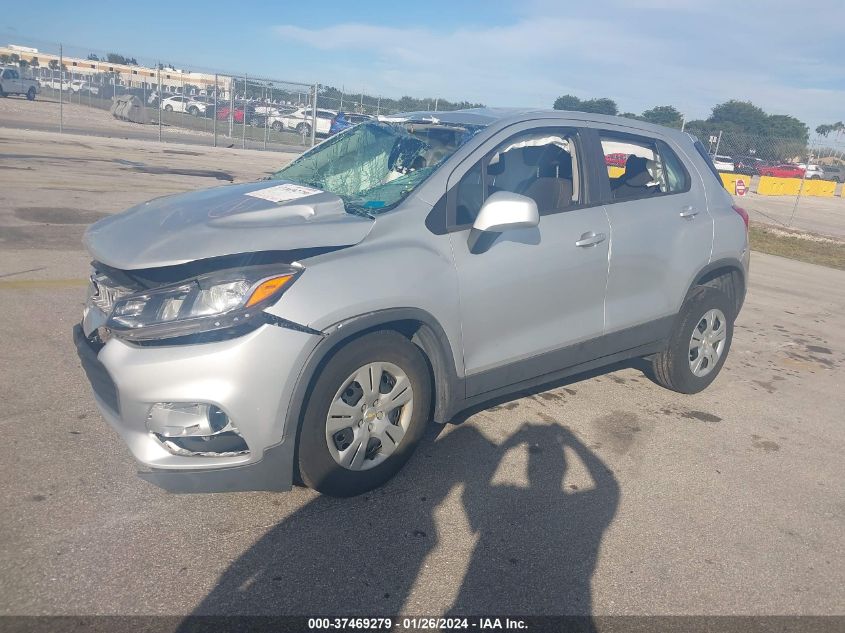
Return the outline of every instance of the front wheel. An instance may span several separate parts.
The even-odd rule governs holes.
[[[297,447],[299,474],[306,485],[327,495],[345,497],[361,494],[384,484],[403,466],[418,444],[430,416],[431,380],[427,363],[418,348],[397,332],[383,331],[366,335],[344,346],[330,360],[316,380],[303,416]]]
[[[734,306],[726,293],[711,287],[702,286],[695,289],[685,301],[677,317],[673,331],[666,349],[655,355],[652,361],[656,382],[669,389],[688,394],[700,392],[712,383],[722,368],[730,348],[733,332]]]
[[[32,101],[35,99],[36,95],[36,91],[34,87],[32,87],[27,91],[26,96],[28,100]]]
[[[281,132],[284,128],[283,124],[280,121],[276,121],[272,123],[272,129],[276,131],[277,132]]]
[[[296,130],[298,134],[306,136],[310,136],[311,132],[311,126],[306,123],[301,123],[297,125]]]
[[[173,111],[173,107],[171,104],[167,104],[164,109],[168,112],[172,112]]]

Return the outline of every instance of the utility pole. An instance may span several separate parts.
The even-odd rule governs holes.
[[[64,91],[63,88],[64,84],[63,71],[63,52],[62,43],[59,46],[59,60],[60,82],[60,123],[59,128],[60,133],[63,133],[63,95]]]
[[[159,142],[163,141],[162,140],[162,99],[161,68],[161,63],[157,61],[157,72],[158,94],[158,122]]]

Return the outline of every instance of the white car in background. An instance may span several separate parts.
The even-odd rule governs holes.
[[[72,91],[76,93],[99,95],[99,87],[86,80],[74,80],[70,82],[69,86]]]
[[[202,101],[193,99],[189,97],[180,95],[175,95],[162,100],[162,107],[165,111],[187,113],[196,116],[205,115],[208,104]]]
[[[729,156],[719,155],[715,155],[713,158],[714,165],[719,172],[735,172],[735,167],[733,158]]]
[[[284,113],[277,117],[269,117],[268,122],[271,127],[279,132],[282,129],[294,131],[299,134],[303,134],[308,137],[311,133],[312,118],[312,110],[309,106],[302,108],[298,108],[288,113]],[[317,135],[330,135],[331,121],[338,114],[332,110],[317,109],[316,127],[315,131]]]
[[[809,164],[799,163],[798,166],[805,169],[805,179],[823,179],[825,175],[824,169],[820,165],[814,164]]]

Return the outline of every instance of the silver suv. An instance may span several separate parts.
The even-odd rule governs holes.
[[[554,383],[569,375],[634,357],[651,358],[657,383],[683,393],[699,392],[713,381],[728,356],[735,318],[744,300],[749,260],[746,213],[733,205],[701,143],[681,132],[628,119],[572,112],[477,109],[453,112],[420,112],[359,124],[316,146],[266,180],[156,199],[94,224],[84,238],[94,266],[82,324],[75,329],[76,344],[98,406],[142,466],[141,477],[172,491],[285,490],[298,481],[330,495],[354,495],[383,484],[408,460],[429,422],[445,423],[462,410],[504,395]]]

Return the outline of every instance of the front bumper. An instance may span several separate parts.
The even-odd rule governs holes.
[[[320,340],[319,336],[274,325],[263,325],[250,333],[229,340],[191,345],[137,346],[113,338],[99,349],[86,338],[80,326],[74,328],[74,338],[81,361],[92,387],[97,405],[104,418],[115,428],[145,472],[139,473],[142,478],[173,492],[201,492],[247,490],[286,490],[292,484],[295,424],[288,424],[287,417],[292,392],[308,357]],[[202,456],[174,455],[147,430],[146,422],[150,407],[159,402],[199,402],[215,405],[227,413],[249,448],[248,454],[228,456]]]

